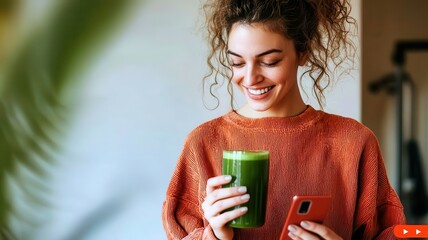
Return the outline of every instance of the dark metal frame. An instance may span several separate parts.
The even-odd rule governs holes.
[[[396,120],[397,142],[396,152],[397,156],[397,161],[398,181],[396,190],[401,199],[403,195],[402,188],[403,175],[402,171],[403,163],[403,83],[406,76],[404,68],[405,60],[405,56],[406,52],[411,51],[428,51],[428,40],[417,40],[415,41],[399,41],[396,43],[394,52],[392,60],[395,66],[396,102]]]

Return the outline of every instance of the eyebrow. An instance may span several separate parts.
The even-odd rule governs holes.
[[[268,50],[257,55],[256,56],[257,58],[263,56],[273,53],[282,53],[282,50],[278,49],[272,49]],[[242,58],[242,56],[229,50],[226,52],[231,55],[235,55],[234,56]]]

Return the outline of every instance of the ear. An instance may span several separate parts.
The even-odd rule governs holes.
[[[299,66],[304,66],[306,64],[308,57],[308,56],[307,52],[300,52],[299,55]]]

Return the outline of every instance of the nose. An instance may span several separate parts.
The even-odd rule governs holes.
[[[248,63],[246,70],[243,83],[245,84],[243,85],[250,86],[255,85],[263,80],[263,77],[258,66],[257,65],[249,64]]]

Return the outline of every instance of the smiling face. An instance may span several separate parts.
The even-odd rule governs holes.
[[[304,64],[306,59],[303,55],[299,56],[295,49],[293,41],[283,36],[282,34],[270,31],[266,26],[260,23],[247,24],[239,23],[235,23],[232,28],[229,34],[228,45],[228,54],[232,67],[233,75],[232,80],[242,92],[247,100],[247,104],[237,112],[243,115],[250,117],[276,117],[293,116],[303,112],[306,107],[302,99],[298,88],[297,79],[297,70],[299,66]]]

